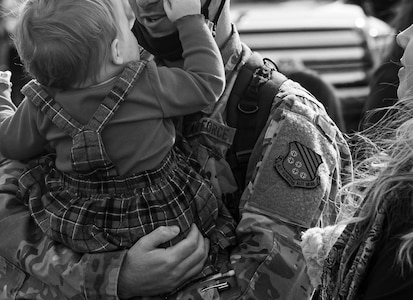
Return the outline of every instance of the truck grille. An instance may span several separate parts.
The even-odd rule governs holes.
[[[309,68],[315,71],[328,82],[332,84],[337,88],[340,98],[355,97],[363,97],[367,95],[368,91],[367,87],[370,73],[374,65],[373,60],[368,50],[368,43],[361,29],[353,28],[332,28],[324,29],[296,28],[292,30],[242,30],[242,27],[239,31],[242,41],[246,43],[252,49],[260,52],[263,56],[271,59],[281,66],[291,64],[295,61],[299,61]]]

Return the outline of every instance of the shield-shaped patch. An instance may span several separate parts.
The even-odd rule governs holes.
[[[288,154],[282,155],[275,159],[274,166],[280,175],[292,186],[306,188],[316,188],[320,183],[320,179],[317,174],[317,170],[322,161],[321,156],[311,149],[304,145],[296,141],[289,143]]]

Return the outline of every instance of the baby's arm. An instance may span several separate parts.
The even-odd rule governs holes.
[[[225,85],[225,72],[221,54],[210,30],[205,21],[204,17],[201,13],[201,4],[199,0],[164,0],[165,9],[171,21],[173,21],[178,31],[183,51],[182,55],[183,61],[183,68],[169,67],[159,67],[154,71],[154,64],[148,64],[150,76],[149,81],[152,86],[149,92],[151,93],[155,92],[159,104],[163,113],[164,118],[186,115],[203,110],[214,104],[223,92]]]
[[[44,152],[47,141],[37,127],[38,111],[30,101],[26,98],[16,107],[12,101],[10,94],[12,85],[10,81],[11,75],[10,71],[0,72],[0,151],[1,155],[8,159],[21,160],[28,159]]]

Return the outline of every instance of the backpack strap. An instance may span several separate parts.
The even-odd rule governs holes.
[[[258,138],[268,120],[273,102],[277,92],[285,77],[273,77],[274,73],[278,74],[276,65],[270,59],[264,59],[257,53],[253,53],[247,62],[241,69],[235,82],[227,104],[227,122],[228,126],[238,129],[235,134],[233,143],[227,153],[227,158],[236,179],[241,193],[245,186],[246,171],[251,153]]]

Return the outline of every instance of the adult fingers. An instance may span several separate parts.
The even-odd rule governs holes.
[[[174,259],[176,263],[175,270],[175,276],[182,282],[198,274],[202,269],[208,256],[209,248],[209,240],[203,237],[196,226],[192,224],[191,230],[187,237],[184,240],[172,247],[167,249],[169,253]]]
[[[139,241],[139,246],[144,249],[147,250],[153,250],[157,248],[160,244],[167,242],[171,240],[179,234],[180,230],[178,226],[160,226],[150,233],[145,236],[142,237]]]

